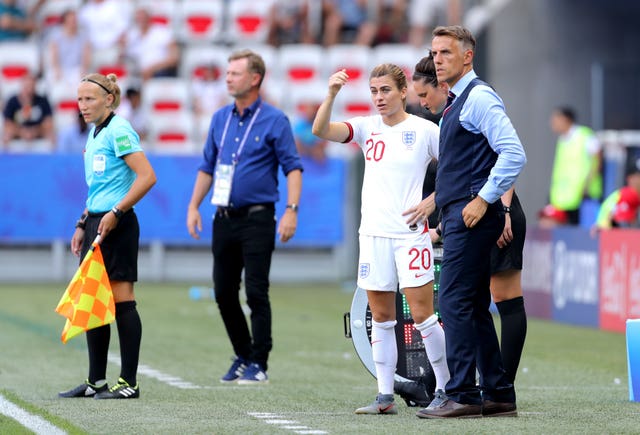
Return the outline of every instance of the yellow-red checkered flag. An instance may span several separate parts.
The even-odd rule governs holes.
[[[66,289],[55,310],[58,313],[67,318],[61,337],[63,343],[87,330],[111,323],[115,320],[115,305],[112,291],[99,244],[100,235],[98,235],[92,245]]]

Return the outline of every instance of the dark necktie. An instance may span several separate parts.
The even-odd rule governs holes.
[[[444,111],[442,116],[444,117],[447,113],[448,112],[453,101],[455,97],[455,95],[453,92],[449,91],[447,100]]]

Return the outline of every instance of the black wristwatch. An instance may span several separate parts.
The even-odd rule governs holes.
[[[83,214],[78,220],[75,225],[75,228],[79,228],[83,230],[85,230],[86,226],[86,221],[88,217],[88,215],[87,214]]]
[[[511,207],[507,206],[503,206],[504,213],[506,214],[510,214],[511,212]]]
[[[287,207],[286,208],[290,209],[295,212],[297,212],[299,208],[300,207],[296,204],[289,204],[285,206]]]
[[[111,211],[115,216],[118,220],[123,216],[124,212],[116,207],[113,207],[111,210]]]

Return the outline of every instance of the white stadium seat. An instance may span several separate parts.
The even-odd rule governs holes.
[[[324,48],[318,45],[312,44],[286,44],[279,47],[278,62],[280,71],[280,75],[283,80],[297,84],[309,83],[315,80],[326,78],[325,69],[326,57]]]
[[[330,75],[341,69],[345,69],[349,77],[349,82],[368,83],[371,49],[365,46],[349,44],[338,44],[329,47],[325,50],[327,55],[325,60],[328,69],[327,73]]]
[[[167,115],[191,110],[191,103],[189,86],[187,81],[179,78],[153,78],[145,82],[141,92],[142,105],[147,114],[148,119],[156,116]]]
[[[40,68],[40,55],[37,43],[28,41],[21,42],[4,42],[0,44],[0,88],[3,100],[12,95],[19,89],[22,78],[29,74],[37,76]]]

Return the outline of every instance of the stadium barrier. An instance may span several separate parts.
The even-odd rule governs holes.
[[[68,244],[74,230],[74,224],[82,211],[87,193],[81,156],[50,154],[4,154],[0,160],[0,241],[0,281],[30,280],[64,280],[77,265],[77,260],[68,253]],[[353,232],[357,212],[355,159],[344,157],[329,158],[322,164],[304,158],[303,189],[296,236],[286,244],[278,243],[274,259],[276,279],[340,280],[348,278],[356,268],[354,260],[357,238]],[[210,218],[216,210],[206,199],[200,207],[204,223],[200,241],[190,238],[185,225],[187,208],[200,160],[198,156],[149,155],[159,181],[135,208],[141,222],[141,242],[140,269],[141,279],[161,280],[190,279],[209,280],[211,273],[211,229]],[[277,216],[283,215],[286,203],[286,179],[279,170],[280,200],[276,205]]]
[[[572,227],[559,227],[552,230],[529,228],[524,248],[523,289],[526,309],[529,316],[581,326],[591,327],[624,333],[627,319],[640,319],[640,229],[611,229],[592,236],[587,229]]]

